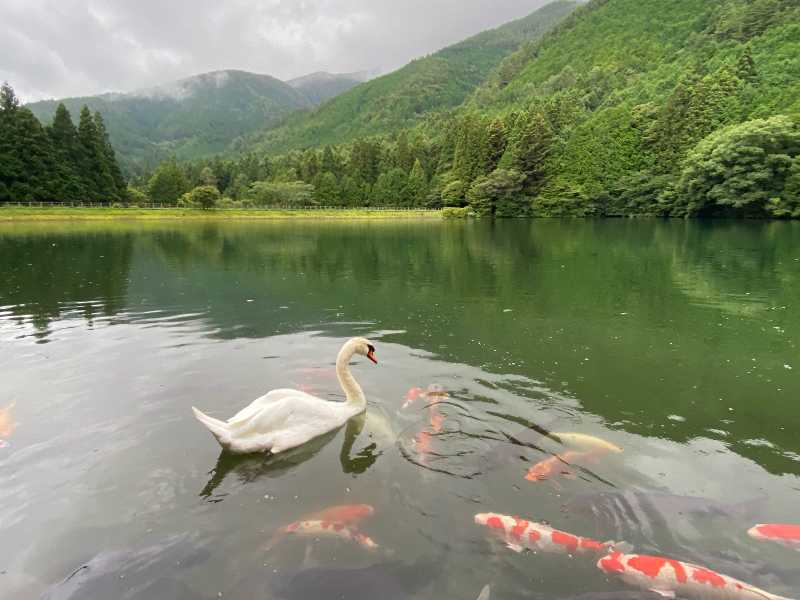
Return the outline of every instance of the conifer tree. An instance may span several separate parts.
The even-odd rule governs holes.
[[[100,146],[102,158],[113,182],[113,198],[120,200],[125,200],[127,193],[127,184],[117,161],[115,152],[111,144],[109,136],[102,115],[98,112],[94,112],[94,119],[98,135],[98,143]]]
[[[60,103],[57,108],[52,125],[48,129],[57,162],[57,173],[58,177],[57,188],[57,199],[61,201],[81,201],[86,199],[86,190],[84,180],[81,173],[82,158],[82,147],[79,141],[77,131],[72,121],[70,114],[64,105]]]
[[[414,163],[408,178],[407,191],[407,200],[411,206],[423,206],[427,200],[428,190],[428,184],[425,172],[419,159],[417,159]]]
[[[525,186],[532,192],[536,192],[542,185],[545,174],[545,161],[550,152],[553,139],[552,131],[548,122],[543,113],[535,111],[520,116],[516,123],[511,139],[511,155],[514,168],[525,176]]]

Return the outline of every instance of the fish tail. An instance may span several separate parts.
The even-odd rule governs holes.
[[[228,424],[205,414],[197,408],[193,407],[192,408],[195,418],[201,423],[213,434],[221,446],[225,447],[230,445],[230,430]]]

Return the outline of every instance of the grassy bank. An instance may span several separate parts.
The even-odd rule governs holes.
[[[339,209],[283,210],[279,209],[261,210],[235,209],[227,210],[165,209],[113,208],[82,208],[60,207],[33,208],[21,207],[0,207],[0,221],[38,221],[130,219],[139,220],[201,220],[228,219],[251,220],[290,219],[412,219],[421,218],[436,219],[441,218],[441,212],[417,210],[372,210],[368,208],[348,209]]]

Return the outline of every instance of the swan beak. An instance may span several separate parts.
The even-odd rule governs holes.
[[[378,362],[374,355],[374,350],[370,350],[367,355],[367,358],[375,364],[376,364],[377,366]]]

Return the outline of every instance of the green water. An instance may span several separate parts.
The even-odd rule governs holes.
[[[745,531],[758,522],[800,522],[800,351],[800,227],[796,223],[527,221],[488,223],[435,222],[3,225],[0,231],[0,409],[14,401],[13,421],[19,423],[0,452],[0,598],[36,598],[88,562],[78,594],[69,596],[66,584],[49,590],[52,598],[277,598],[279,584],[299,569],[413,565],[413,574],[385,584],[384,598],[475,598],[484,584],[493,583],[493,598],[566,598],[582,592],[625,590],[624,583],[608,580],[587,557],[511,553],[472,522],[475,513],[492,511],[547,521],[556,528],[601,539],[625,539],[639,550],[701,563],[783,595],[800,596],[797,553],[749,538]],[[370,418],[283,459],[227,457],[190,414],[192,404],[225,419],[270,388],[298,386],[331,400],[341,400],[332,365],[341,343],[352,335],[368,335],[377,348],[379,367],[361,361],[352,368],[368,396]],[[361,528],[383,548],[375,553],[337,540],[290,539],[265,549],[274,530],[323,507],[368,502],[376,512]],[[587,432],[625,448],[577,469],[577,477],[530,483],[523,478],[529,466],[563,450],[546,432]],[[447,422],[424,450],[417,435],[430,426],[425,401],[402,408],[409,388],[441,384],[450,396],[439,407]],[[315,598],[295,586],[286,598]]]

